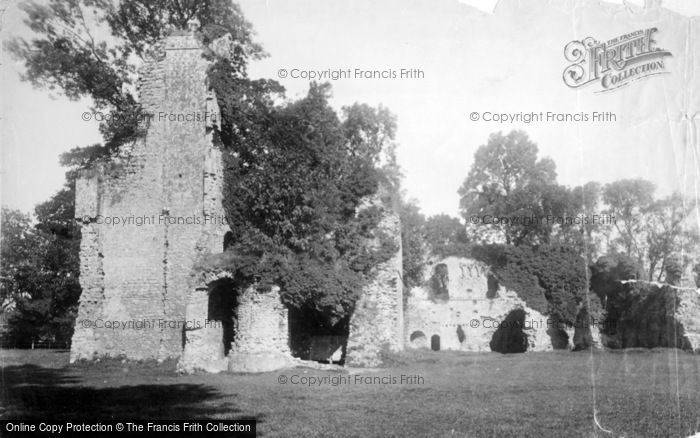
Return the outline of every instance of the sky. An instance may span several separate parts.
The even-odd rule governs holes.
[[[622,2],[514,0],[489,1],[370,0],[244,0],[239,3],[247,19],[253,24],[258,39],[270,56],[249,66],[250,77],[274,78],[286,87],[290,100],[305,95],[309,78],[291,77],[305,72],[337,70],[393,72],[399,77],[402,68],[415,73],[413,78],[344,78],[332,80],[334,108],[359,102],[388,107],[398,118],[398,158],[404,172],[407,195],[417,200],[424,213],[458,215],[458,190],[470,168],[475,150],[494,132],[522,128],[539,147],[540,155],[551,157],[556,162],[559,183],[574,186],[593,180],[605,183],[624,178],[642,177],[656,183],[660,196],[676,190],[697,199],[699,178],[697,134],[688,128],[687,120],[698,113],[698,92],[689,92],[690,72],[700,71],[700,60],[690,59],[688,41],[700,41],[700,32],[682,15],[700,15],[700,2],[676,0],[663,2],[670,9],[642,9],[642,1]],[[58,165],[58,155],[74,147],[100,142],[96,121],[84,122],[80,116],[91,107],[89,100],[71,102],[57,92],[37,90],[19,78],[23,67],[2,51],[1,204],[27,211],[54,194],[63,184],[65,170]],[[562,54],[568,42],[590,36],[603,40],[648,27],[658,27],[656,43],[674,54],[666,60],[669,72],[608,93],[566,87],[561,76],[568,63]],[[595,112],[615,114],[615,121],[575,122],[500,123],[482,120],[489,114],[539,113],[588,114]],[[10,5],[2,18],[2,40],[14,35],[30,36],[15,5]],[[478,122],[469,118],[477,112]]]

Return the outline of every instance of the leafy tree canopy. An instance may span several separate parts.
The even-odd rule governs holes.
[[[445,214],[440,214],[427,218],[425,225],[425,237],[430,247],[432,254],[442,257],[446,257],[454,255],[463,255],[467,253],[469,248],[469,242],[465,227],[458,219]]]
[[[363,285],[378,264],[389,259],[400,244],[377,227],[386,209],[390,209],[388,191],[379,189],[387,186],[388,180],[380,165],[382,153],[394,151],[389,146],[393,138],[395,119],[388,111],[357,104],[342,109],[340,116],[329,104],[330,85],[312,83],[307,96],[297,102],[275,105],[270,93],[280,91],[270,83],[258,82],[246,101],[239,100],[240,90],[225,72],[227,67],[216,63],[210,72],[210,79],[224,112],[222,128],[219,137],[226,155],[225,207],[236,242],[229,248],[235,255],[231,262],[242,282],[280,285],[284,302],[297,308],[308,307],[324,315],[333,323],[349,315]],[[377,201],[366,205],[366,200],[374,196]],[[374,239],[379,245],[367,245]]]
[[[562,246],[547,246],[535,247],[504,245],[477,245],[472,248],[472,256],[490,266],[492,273],[499,283],[508,288],[517,292],[529,307],[548,315],[552,315],[562,322],[568,324],[575,324],[579,306],[586,303],[586,294],[588,290],[588,276],[586,262],[573,248]]]
[[[402,245],[402,252],[403,256],[402,265],[404,288],[404,293],[408,294],[411,288],[422,284],[425,264],[426,259],[430,242],[426,239],[425,232],[425,217],[421,212],[416,202],[402,200],[400,210]]]
[[[467,177],[459,190],[462,215],[469,222],[473,215],[478,218],[481,228],[489,229],[510,245],[547,243],[554,225],[545,221],[530,223],[523,223],[516,220],[503,221],[494,224],[492,218],[541,217],[548,215],[566,216],[569,198],[566,189],[556,184],[556,174],[554,162],[550,158],[538,159],[538,148],[523,131],[513,131],[504,136],[501,132],[490,135],[488,143],[478,148],[474,157],[474,162]],[[481,223],[485,216],[490,218]]]
[[[22,343],[36,341],[68,342],[72,335],[80,288],[78,281],[79,262],[78,253],[80,238],[79,231],[73,221],[72,198],[73,190],[69,187],[62,190],[50,200],[36,207],[37,225],[32,225],[29,215],[6,208],[2,209],[2,233],[0,270],[3,274],[0,280],[0,300],[8,315],[9,331],[6,335],[10,341]],[[71,202],[64,202],[70,198]]]
[[[195,0],[127,0],[116,3],[106,0],[50,0],[46,2],[30,2],[22,6],[27,16],[25,23],[36,34],[30,41],[19,37],[9,41],[6,48],[25,65],[24,79],[37,87],[60,91],[70,99],[91,98],[94,111],[111,111],[115,117],[101,123],[100,129],[105,144],[73,149],[62,156],[62,164],[77,168],[87,166],[95,160],[116,153],[120,145],[133,140],[143,133],[138,124],[141,112],[135,90],[137,68],[157,42],[170,33],[187,28],[188,21],[195,19],[201,23],[203,40],[207,41],[227,33],[231,34],[234,44],[233,56],[229,60],[230,70],[237,78],[245,78],[247,61],[265,55],[261,47],[253,41],[252,26],[245,19],[238,5],[226,0],[199,1]]]
[[[666,281],[674,283],[679,280],[681,272],[692,262],[700,241],[697,229],[690,226],[687,219],[697,206],[678,193],[674,193],[662,199],[654,199],[655,186],[650,182],[642,179],[628,179],[614,182],[606,185],[603,191],[603,199],[610,214],[615,217],[615,236],[611,239],[609,251],[624,253],[634,258],[643,271],[647,280]]]

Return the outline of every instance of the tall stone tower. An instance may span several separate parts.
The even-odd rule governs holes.
[[[140,89],[141,101],[151,120],[146,136],[129,147],[128,151],[114,161],[83,172],[76,184],[76,218],[81,223],[82,238],[80,251],[82,295],[71,350],[71,361],[98,356],[126,356],[133,359],[161,359],[180,356],[184,345],[187,297],[193,281],[193,265],[202,254],[221,252],[226,230],[222,200],[223,171],[221,153],[213,144],[211,132],[219,117],[215,99],[208,89],[206,74],[208,63],[203,57],[203,47],[193,33],[167,38],[156,56],[145,65],[141,73]]]

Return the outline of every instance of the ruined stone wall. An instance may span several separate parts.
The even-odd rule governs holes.
[[[250,286],[240,296],[236,312],[234,339],[229,357],[228,370],[236,372],[258,372],[278,369],[293,362],[289,347],[289,335],[288,310],[281,302],[279,294],[279,288],[275,287],[268,292],[261,292]]]
[[[380,362],[380,352],[385,348],[391,351],[399,351],[403,349],[403,334],[404,324],[402,269],[401,229],[400,220],[397,214],[387,210],[378,228],[379,232],[394,238],[395,244],[398,249],[390,260],[376,267],[376,276],[363,290],[350,321],[349,335],[346,353],[346,363],[353,366],[377,366]],[[376,199],[370,202],[380,202]]]
[[[406,345],[413,348],[436,348],[439,336],[439,349],[471,351],[491,351],[490,343],[497,329],[514,309],[523,309],[525,313],[525,323],[523,332],[527,335],[527,351],[546,351],[552,349],[552,342],[548,330],[552,324],[548,324],[548,317],[526,306],[525,302],[519,298],[516,292],[502,288],[489,292],[488,267],[482,263],[468,258],[451,257],[435,262],[425,270],[424,286],[413,288],[407,301],[405,339]],[[433,277],[439,265],[446,267],[447,275],[446,284],[448,295],[441,295],[435,288]]]
[[[679,299],[679,304],[676,310],[676,318],[683,328],[684,334],[688,342],[688,349],[700,353],[700,288],[679,288],[675,290]]]
[[[141,73],[140,93],[144,109],[153,115],[146,137],[136,142],[112,163],[86,171],[76,184],[76,218],[82,222],[81,263],[81,294],[78,321],[72,343],[71,360],[101,355],[116,356],[123,355],[135,359],[160,359],[179,356],[183,346],[183,327],[187,295],[192,289],[192,266],[201,253],[220,251],[226,227],[221,222],[203,223],[206,216],[223,216],[221,205],[221,153],[213,146],[210,131],[213,121],[210,113],[216,111],[206,81],[207,62],[202,58],[202,47],[193,35],[168,37],[159,54],[145,66]],[[129,324],[141,323],[141,330],[134,327],[115,330],[104,327],[107,321]],[[117,217],[122,218],[119,226],[104,223]]]

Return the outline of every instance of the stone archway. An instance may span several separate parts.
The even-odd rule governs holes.
[[[428,343],[427,338],[424,332],[418,330],[411,333],[410,338],[410,344],[412,348],[428,348]]]
[[[503,353],[521,353],[526,351],[528,346],[528,339],[527,334],[523,331],[525,327],[525,310],[518,308],[509,312],[505,319],[499,325],[497,330],[495,331],[489,344],[492,351]]]
[[[243,289],[234,282],[232,273],[226,271],[200,273],[199,286],[189,292],[185,315],[187,323],[184,328],[184,346],[178,369],[188,373],[197,370],[212,372],[228,371],[241,372],[256,372],[269,371],[287,366],[292,362],[289,350],[288,335],[289,326],[286,307],[281,303],[278,286],[265,290],[258,290],[254,284]]]

